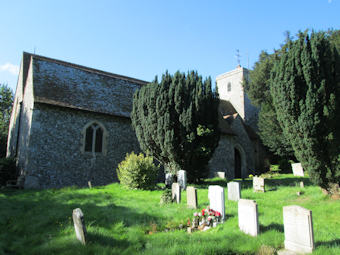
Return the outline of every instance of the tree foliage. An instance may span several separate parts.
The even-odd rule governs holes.
[[[13,94],[11,90],[8,86],[4,84],[0,84],[0,158],[6,156],[6,150],[7,142],[8,130],[11,112],[13,101]]]
[[[330,43],[329,35],[321,32],[313,32],[309,35],[308,33],[300,33],[297,40],[289,42],[279,61],[274,64],[270,85],[270,90],[278,120],[285,136],[288,140],[294,150],[296,157],[308,171],[313,182],[320,186],[329,190],[332,184],[340,183],[340,61],[339,55],[333,44]]]
[[[208,175],[207,164],[219,142],[218,117],[218,94],[212,91],[210,78],[203,81],[201,76],[193,71],[187,74],[176,72],[173,76],[167,72],[163,75],[160,84],[157,78],[151,83],[143,87],[135,92],[133,100],[133,108],[131,116],[133,126],[136,132],[137,138],[143,151],[155,157],[158,161],[162,163],[168,171],[175,172],[180,169],[187,170],[188,180],[194,182]]]

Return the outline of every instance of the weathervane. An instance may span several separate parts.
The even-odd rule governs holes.
[[[240,66],[240,58],[241,56],[239,50],[240,49],[236,49],[236,53],[235,57],[237,58],[238,66]]]

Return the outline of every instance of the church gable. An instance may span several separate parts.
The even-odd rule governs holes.
[[[38,103],[44,103],[71,108],[125,117],[129,117],[132,106],[132,97],[135,90],[147,82],[131,78],[108,73],[60,61],[34,55],[32,54],[33,75],[34,101]]]

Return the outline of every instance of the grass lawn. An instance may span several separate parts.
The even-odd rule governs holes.
[[[189,216],[191,220],[195,210],[186,208],[186,193],[182,191],[182,204],[159,205],[162,190],[150,191],[126,190],[116,183],[106,186],[91,188],[74,188],[52,189],[39,191],[27,190],[0,190],[0,254],[158,254],[256,254],[261,251],[273,251],[283,248],[284,241],[282,207],[288,205],[299,205],[313,211],[313,218],[314,234],[316,249],[313,254],[340,254],[340,201],[333,200],[322,194],[319,188],[312,185],[307,178],[297,178],[292,175],[281,175],[266,181],[267,193],[253,193],[251,180],[242,181],[242,198],[256,200],[259,212],[260,234],[257,238],[241,233],[238,228],[237,203],[226,199],[226,222],[211,230],[189,234],[184,230],[177,229],[180,224],[186,225]],[[79,207],[83,211],[88,234],[88,242],[86,246],[81,245],[76,238],[72,220],[72,210]],[[211,179],[201,185],[197,185],[199,209],[205,208],[208,204],[208,184],[227,186],[227,182],[220,179]],[[304,180],[305,188],[300,188],[298,183]],[[304,191],[300,197],[295,194],[299,191]],[[227,188],[224,194],[227,198]]]

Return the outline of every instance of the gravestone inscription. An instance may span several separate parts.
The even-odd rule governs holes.
[[[84,245],[86,244],[86,238],[87,234],[85,225],[84,216],[82,210],[79,208],[77,208],[73,210],[72,219],[73,217],[74,226],[76,234],[77,239]]]
[[[225,218],[225,201],[224,188],[220,186],[216,185],[210,185],[208,189],[208,196],[210,203],[210,209],[221,213],[221,216],[223,222]]]
[[[311,253],[314,248],[314,238],[312,218],[312,211],[296,205],[288,206],[283,207],[283,211],[284,231],[285,239],[284,243],[285,245],[285,249],[300,253]]]
[[[181,201],[181,188],[179,184],[177,183],[173,183],[172,186],[172,198],[173,202],[174,200],[178,203],[182,202]]]
[[[197,207],[197,189],[193,187],[189,186],[188,186],[186,191],[187,193],[187,205],[189,208],[193,208],[196,209]]]
[[[241,231],[252,236],[257,236],[259,233],[258,212],[258,209],[256,201],[244,199],[240,199],[238,203],[238,221],[239,227]]]
[[[228,185],[228,200],[230,200],[237,201],[241,199],[241,183],[239,182],[229,182]]]

